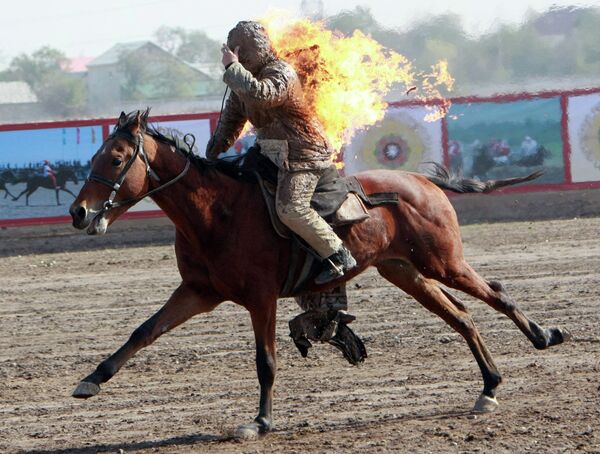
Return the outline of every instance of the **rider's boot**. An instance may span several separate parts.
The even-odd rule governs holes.
[[[324,268],[321,272],[315,279],[315,283],[318,285],[327,283],[341,277],[349,270],[357,266],[357,263],[349,250],[343,245],[339,250],[326,259],[324,261]]]

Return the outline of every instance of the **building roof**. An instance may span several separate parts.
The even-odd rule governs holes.
[[[29,85],[23,81],[11,81],[9,82],[0,82],[0,104],[34,103],[39,102],[37,97]]]
[[[83,73],[87,71],[87,65],[94,60],[94,57],[85,57],[81,56],[79,57],[71,58],[66,61],[62,69],[67,72],[72,73]]]
[[[122,54],[137,50],[147,45],[155,46],[160,49],[158,46],[149,41],[134,41],[136,42],[118,43],[99,56],[88,63],[86,67],[117,64]]]

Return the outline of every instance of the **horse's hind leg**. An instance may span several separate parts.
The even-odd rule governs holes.
[[[13,195],[13,201],[17,201],[20,197],[28,191],[28,188],[27,188],[23,190],[19,195],[15,197]]]
[[[528,318],[520,308],[508,294],[501,283],[497,281],[486,281],[477,273],[471,267],[468,263],[464,261],[459,271],[441,280],[445,285],[462,291],[485,302],[496,310],[508,316],[527,337],[536,349],[544,349],[554,345],[560,344],[570,339],[570,333],[566,330],[557,327],[543,328],[535,322]]]
[[[397,260],[390,260],[377,265],[377,269],[383,277],[412,296],[427,309],[439,316],[464,338],[469,346],[480,368],[484,383],[484,388],[482,394],[475,405],[475,410],[485,412],[493,411],[498,406],[495,397],[496,391],[502,380],[501,376],[493,361],[492,357],[474,323],[472,318],[464,304],[457,298],[437,285],[437,282],[424,277],[411,265],[405,262]]]
[[[164,306],[150,318],[134,331],[128,341],[116,352],[98,365],[95,371],[80,382],[73,393],[73,397],[82,398],[88,398],[100,392],[100,384],[104,383],[114,376],[123,365],[138,351],[154,342],[158,337],[174,328],[197,314],[210,311],[216,307],[220,301],[213,298],[204,296],[197,291],[182,284],[172,295]]]

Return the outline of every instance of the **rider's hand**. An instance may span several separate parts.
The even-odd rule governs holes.
[[[239,61],[239,45],[233,51],[224,43],[221,50],[222,52],[222,62],[225,67],[226,68],[233,63]]]

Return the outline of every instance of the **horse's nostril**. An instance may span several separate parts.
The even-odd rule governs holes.
[[[87,213],[85,207],[81,206],[72,206],[69,210],[70,213],[72,217],[75,222],[80,222],[85,219]]]
[[[85,208],[80,206],[75,212],[77,218],[81,220],[82,220],[85,218],[86,214],[86,210]]]

